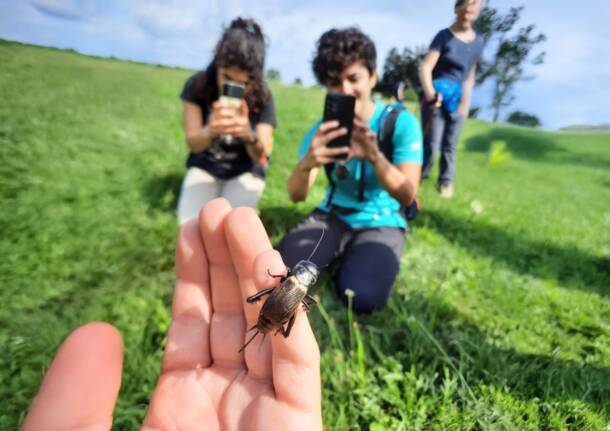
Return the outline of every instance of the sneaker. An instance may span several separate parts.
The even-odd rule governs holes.
[[[447,184],[441,184],[439,187],[439,191],[440,197],[446,199],[450,199],[453,197],[454,193],[454,189],[453,184],[449,183]]]

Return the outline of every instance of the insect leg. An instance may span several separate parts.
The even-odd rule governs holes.
[[[268,275],[274,278],[280,278],[281,282],[282,282],[287,278],[283,275],[277,275],[271,274],[269,268],[267,271]]]
[[[317,304],[317,300],[312,296],[308,294],[306,294],[305,298],[302,300],[307,303],[309,304],[307,305]]]
[[[252,303],[256,302],[263,296],[271,293],[275,288],[276,287],[273,287],[265,289],[247,298],[246,300],[248,303]]]
[[[288,324],[286,328],[281,328],[281,332],[285,339],[286,338],[289,336],[295,321],[296,317],[296,313],[289,318]]]

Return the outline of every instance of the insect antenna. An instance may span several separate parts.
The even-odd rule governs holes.
[[[263,336],[260,343],[259,344],[258,350],[259,352],[261,348],[264,343],[264,341],[266,337],[267,333],[263,333]]]
[[[239,349],[238,353],[241,353],[254,339],[254,338],[261,332],[257,330],[253,336]],[[253,326],[248,332],[254,329],[256,329],[256,326]]]
[[[325,229],[323,229],[320,237],[314,249],[311,254],[307,260],[311,260],[311,259],[317,250],[323,238],[325,233]]]

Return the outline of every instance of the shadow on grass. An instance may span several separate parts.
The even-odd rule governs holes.
[[[414,348],[420,349],[427,344],[428,354],[444,356],[438,348],[432,345],[431,335],[440,345],[447,356],[443,359],[454,361],[454,365],[461,364],[466,381],[477,381],[501,388],[506,386],[523,398],[586,400],[600,407],[607,403],[610,395],[610,368],[606,367],[602,368],[573,361],[562,360],[552,356],[522,353],[509,349],[500,348],[493,344],[495,336],[482,331],[466,317],[445,304],[437,297],[427,298],[421,295],[410,295],[408,302],[393,301],[392,307],[396,310],[388,310],[392,315],[405,316],[412,316],[421,323],[428,333],[420,326],[409,323],[409,327],[421,344]],[[583,362],[596,350],[595,340],[606,332],[603,327],[599,327],[585,331],[581,328],[570,328],[585,335],[589,344],[580,354]],[[399,335],[403,326],[399,325],[394,330]],[[396,335],[391,341],[401,343]],[[535,322],[531,322],[531,330],[535,329]],[[389,321],[387,316],[383,321]]]
[[[171,172],[160,176],[151,178],[146,184],[142,192],[150,207],[153,209],[174,214],[176,210],[183,178],[183,174],[175,172]]]
[[[582,362],[560,359],[551,355],[522,353],[509,348],[499,347],[497,332],[481,330],[465,316],[443,302],[437,293],[428,298],[418,293],[409,293],[406,297],[395,293],[387,308],[371,315],[356,315],[357,320],[364,336],[367,375],[371,378],[366,384],[377,386],[382,393],[388,384],[383,373],[385,369],[378,365],[386,363],[388,358],[398,361],[406,372],[413,367],[418,375],[433,379],[435,384],[426,388],[403,388],[405,392],[416,390],[419,396],[446,397],[444,384],[446,367],[454,378],[459,376],[457,392],[449,395],[458,402],[487,404],[500,402],[489,395],[489,389],[507,393],[514,397],[541,406],[550,401],[561,402],[582,401],[598,413],[606,411],[610,397],[610,368],[586,364],[597,351],[598,339],[606,330],[601,326],[589,332],[580,354]],[[310,313],[323,356],[336,350],[337,346],[329,332],[338,329],[345,345],[349,346],[345,307],[341,307],[331,292],[323,292],[322,302],[329,313],[334,329],[329,329],[317,312]],[[401,413],[387,408],[388,415],[400,417]],[[560,409],[576,411],[568,403]],[[531,322],[531,330],[535,329],[536,322]],[[333,388],[338,391],[352,390],[343,388]],[[582,328],[572,328],[581,333]]]
[[[574,165],[578,165],[606,170],[610,169],[610,160],[599,155],[578,153],[566,150],[557,144],[552,137],[547,136],[543,133],[530,130],[503,128],[493,128],[489,132],[470,137],[465,142],[465,151],[489,153],[492,142],[498,140],[506,142],[506,148],[515,157],[529,160]]]
[[[476,222],[459,218],[447,213],[430,210],[424,210],[418,216],[417,225],[427,227],[436,231],[452,242],[464,247],[473,253],[491,257],[506,264],[519,273],[525,273],[542,278],[553,278],[570,288],[591,290],[601,295],[610,296],[610,259],[594,256],[573,247],[565,248],[554,244],[511,235],[502,229],[480,221]]]

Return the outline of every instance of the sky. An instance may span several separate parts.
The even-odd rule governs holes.
[[[260,23],[268,40],[266,68],[279,70],[283,82],[290,83],[298,77],[307,85],[315,84],[311,63],[316,39],[329,28],[357,25],[375,41],[378,52],[378,68],[381,73],[385,56],[391,48],[427,46],[437,31],[450,25],[453,18],[453,0],[334,0],[128,0],[0,0],[0,38],[39,45],[73,49],[84,54],[198,69],[204,68],[212,58],[212,51],[223,28],[236,16],[252,17]],[[544,128],[553,130],[566,125],[610,123],[610,0],[584,0],[577,2],[565,0],[488,0],[492,6],[505,13],[510,6],[525,6],[520,25],[532,24],[547,36],[547,40],[534,52],[547,51],[544,65],[526,67],[529,80],[517,83],[514,92],[515,102],[501,114],[504,119],[509,112],[521,110],[540,117]],[[490,88],[482,87],[475,90],[473,105],[487,108],[491,99]],[[485,119],[491,118],[491,109],[485,109],[481,117]]]

